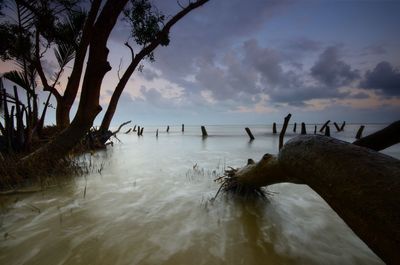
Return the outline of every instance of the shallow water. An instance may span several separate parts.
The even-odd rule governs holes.
[[[180,131],[180,126],[172,126],[169,134],[162,131],[157,139],[155,133],[156,127],[145,128],[143,137],[138,138],[135,134],[121,134],[117,137],[122,141],[106,151],[99,152],[90,157],[93,163],[101,163],[104,167],[101,173],[95,172],[85,177],[79,177],[65,185],[32,195],[12,197],[13,202],[3,205],[1,217],[0,264],[321,264],[384,264],[381,260],[358,238],[315,192],[304,185],[280,184],[269,187],[268,191],[273,192],[268,201],[246,201],[221,195],[213,202],[211,201],[219,186],[212,180],[228,166],[238,167],[244,165],[249,157],[258,160],[265,153],[277,153],[278,137],[270,133],[271,128],[266,126],[250,126],[257,140],[249,142],[242,126],[207,126],[209,138],[201,139],[199,126],[186,126],[184,135]],[[332,132],[332,136],[349,141],[353,141],[358,125],[348,125],[342,133]],[[400,158],[400,146],[396,145],[384,151],[390,155]],[[365,135],[384,126],[381,125],[367,125]],[[287,138],[295,136],[289,126]],[[308,131],[313,132],[313,125],[309,125]]]

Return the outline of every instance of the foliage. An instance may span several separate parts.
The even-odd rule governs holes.
[[[131,8],[124,10],[124,19],[130,24],[131,28],[131,36],[138,45],[142,46],[146,46],[152,42],[160,32],[164,22],[165,18],[163,14],[153,7],[149,0],[131,0]],[[165,36],[160,44],[163,46],[167,46],[169,43],[169,37]],[[148,57],[150,61],[154,61],[154,55],[152,51],[147,57]]]

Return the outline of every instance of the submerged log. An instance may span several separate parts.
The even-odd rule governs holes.
[[[363,130],[364,130],[365,126],[363,125],[361,125],[356,134],[356,138],[355,136],[356,139],[361,139]]]
[[[201,126],[202,135],[203,137],[207,137],[208,136],[205,126]]]
[[[344,120],[340,128],[340,131],[343,131],[346,124],[346,120],[345,122]]]
[[[305,123],[303,121],[301,124],[301,135],[303,135],[307,134],[306,129]]]
[[[334,125],[338,133],[339,132],[341,131],[341,130],[339,126],[335,121],[334,124]]]
[[[281,131],[279,137],[279,150],[281,149],[283,145],[284,135],[285,135],[288,124],[291,117],[291,116],[290,112],[284,119],[284,123]]]
[[[322,133],[325,129],[326,127],[330,122],[330,120],[326,121],[320,129],[320,130],[318,131]]]
[[[399,253],[400,243],[400,161],[394,158],[363,147],[358,146],[332,138],[319,135],[307,135],[299,136],[288,141],[276,157],[267,153],[258,163],[248,165],[234,173],[233,177],[240,185],[258,187],[285,182],[308,185],[321,196],[346,223],[386,264],[400,264],[400,257]]]
[[[247,133],[251,141],[255,139],[255,138],[252,133],[250,129],[247,127],[246,126],[245,130]]]
[[[327,125],[325,129],[325,136],[330,136],[330,127]]]

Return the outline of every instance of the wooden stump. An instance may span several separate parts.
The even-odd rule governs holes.
[[[255,138],[252,133],[248,127],[246,127],[245,130],[247,133],[251,141],[255,139]]]
[[[303,121],[301,124],[301,135],[303,135],[307,134],[306,129],[305,123]]]

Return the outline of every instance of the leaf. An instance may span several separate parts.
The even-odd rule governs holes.
[[[64,44],[58,44],[54,51],[55,56],[60,67],[61,68],[65,67],[75,56],[75,51],[74,47],[69,44]]]
[[[31,88],[31,82],[30,84],[29,80],[25,79],[24,75],[22,71],[14,71],[16,70],[5,73],[4,73],[3,77],[11,81],[19,86],[30,93],[34,93],[33,92]]]

